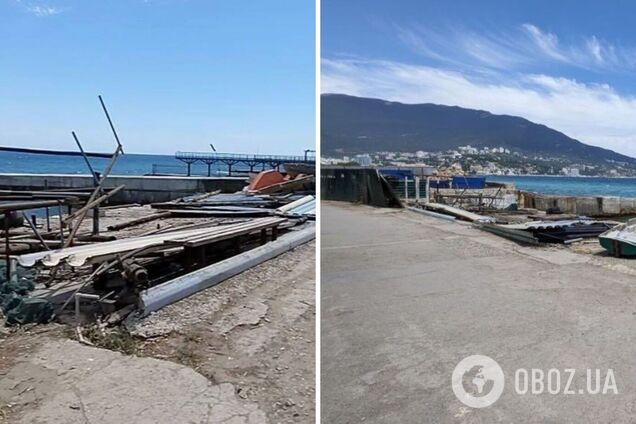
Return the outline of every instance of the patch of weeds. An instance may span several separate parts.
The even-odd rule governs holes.
[[[197,343],[197,337],[190,334],[186,334],[181,340],[176,350],[177,352],[177,358],[178,362],[186,366],[193,368],[196,366],[196,356],[195,352]]]
[[[92,326],[87,328],[83,328],[82,331],[83,336],[95,346],[101,348],[120,352],[129,355],[137,354],[138,349],[134,338],[126,331],[116,327],[111,329],[101,329],[97,326]]]

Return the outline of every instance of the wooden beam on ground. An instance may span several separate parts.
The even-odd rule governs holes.
[[[151,215],[146,216],[121,223],[112,225],[106,228],[110,231],[115,231],[130,227],[149,222],[159,219],[169,217],[173,214],[169,211],[167,212],[162,212]]]

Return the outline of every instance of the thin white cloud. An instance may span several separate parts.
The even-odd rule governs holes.
[[[486,65],[493,68],[506,69],[517,65],[529,63],[527,55],[520,54],[518,46],[505,40],[509,37],[499,34],[485,34],[458,28],[442,30],[420,27],[405,27],[395,26],[399,39],[416,53],[441,62],[463,66],[474,64]]]
[[[559,78],[538,74],[520,74],[505,81],[495,82],[461,72],[389,61],[371,60],[344,60],[322,59],[321,90],[325,93],[339,93],[411,103],[435,103],[487,110],[493,113],[520,116],[560,131],[585,143],[607,148],[636,157],[636,98],[619,94],[608,84],[586,84],[565,78]]]
[[[61,9],[53,7],[47,6],[41,6],[38,5],[34,6],[29,6],[27,7],[27,11],[39,17],[46,17],[54,15],[61,13]]]
[[[601,64],[605,62],[602,51],[603,49],[601,44],[595,36],[593,36],[587,40],[586,45],[587,49],[592,56],[595,60],[597,62]]]
[[[27,12],[38,17],[47,17],[60,14],[64,10],[61,8],[48,5],[36,1],[14,0],[15,4],[19,5],[21,7]]]
[[[456,67],[486,66],[495,69],[525,69],[528,65],[539,66],[553,62],[589,70],[616,71],[636,71],[636,49],[618,46],[592,35],[568,43],[564,42],[554,33],[546,31],[531,23],[525,23],[517,28],[500,32],[477,32],[463,28],[434,29],[430,28],[395,26],[399,40],[418,54],[443,63],[452,64]]]
[[[562,61],[570,61],[560,50],[558,37],[555,34],[544,32],[534,25],[525,23],[521,26],[527,33],[539,49],[546,55],[554,59]]]

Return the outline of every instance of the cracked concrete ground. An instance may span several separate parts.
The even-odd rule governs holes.
[[[566,248],[526,247],[462,224],[427,217],[408,211],[373,208],[334,202],[321,203],[321,416],[324,423],[512,423],[633,423],[636,412],[636,284],[632,261],[577,253]],[[491,406],[479,410],[465,406],[452,393],[451,372],[462,358],[475,354],[491,356],[503,368],[505,379],[504,394]],[[574,389],[585,387],[586,369],[613,369],[619,394],[563,394],[564,382],[560,394],[517,394],[514,373],[518,369],[576,369]]]
[[[0,327],[0,423],[145,423],[215,423],[246,424],[266,422],[279,423],[310,423],[315,419],[315,243],[311,242],[255,267],[222,283],[169,306],[142,320],[127,319],[126,324],[134,336],[136,356],[126,356],[112,351],[83,346],[70,339],[69,328],[56,324],[36,326],[29,330],[7,331]]]
[[[145,338],[138,343],[139,352],[144,355],[175,361],[192,367],[215,383],[227,382],[234,384],[239,398],[255,402],[262,408],[270,422],[281,423],[314,422],[315,407],[315,242],[310,242],[215,286],[163,309],[141,321],[129,320],[126,324],[132,334]]]
[[[228,383],[215,385],[190,368],[167,361],[148,358],[125,356],[117,352],[85,346],[71,340],[59,340],[51,339],[30,355],[19,360],[0,381],[0,398],[16,409],[24,408],[24,413],[13,416],[12,422],[16,424],[92,424],[117,424],[125,422],[134,422],[139,424],[170,423],[237,423],[254,424],[267,422],[265,415],[255,403],[240,399],[236,396],[233,385]]]

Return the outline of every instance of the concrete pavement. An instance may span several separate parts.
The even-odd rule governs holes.
[[[112,424],[127,423],[150,424],[194,423],[201,424],[229,423],[244,424],[262,424],[267,422],[265,414],[256,404],[242,400],[236,394],[234,385],[226,383],[216,385],[190,368],[167,361],[123,355],[112,351],[85,346],[70,340],[49,340],[33,354],[19,359],[16,365],[0,378],[0,423],[12,409],[23,410],[18,416],[8,418],[6,422],[14,424]]]
[[[593,263],[590,257],[562,249],[525,247],[462,224],[448,222],[405,211],[356,206],[343,203],[322,202],[321,293],[321,409],[323,423],[483,423],[502,422],[583,423],[635,422],[636,410],[636,277]],[[506,375],[503,394],[493,405],[480,409],[470,408],[459,401],[451,388],[451,373],[460,360],[474,354],[486,355],[497,361]],[[515,372],[518,368],[547,370],[558,369],[562,380],[559,393],[519,394],[515,389]],[[611,368],[615,377],[618,394],[578,394],[579,390],[586,391],[586,369],[601,369],[601,385]],[[563,394],[569,373],[565,369],[575,369],[570,388],[576,394]]]

